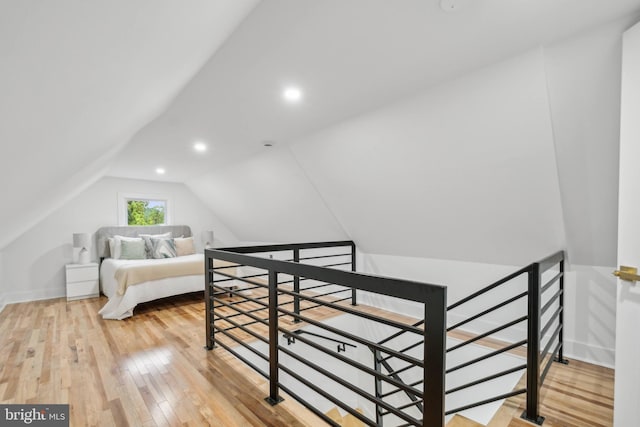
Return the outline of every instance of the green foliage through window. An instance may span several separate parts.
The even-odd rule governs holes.
[[[128,225],[154,225],[165,224],[165,213],[166,203],[165,201],[151,200],[127,200]]]

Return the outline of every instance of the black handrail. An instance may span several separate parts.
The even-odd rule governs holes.
[[[296,335],[306,334],[317,337],[322,339],[331,341],[337,344],[337,351],[340,352],[346,351],[346,346],[357,348],[357,346],[347,342],[323,335],[314,333],[300,329],[301,330],[296,330],[290,333],[286,333],[282,336],[287,340],[287,345],[295,343]]]

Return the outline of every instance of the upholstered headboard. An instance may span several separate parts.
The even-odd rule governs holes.
[[[110,252],[108,243],[108,239],[116,235],[131,237],[135,237],[141,234],[161,234],[171,231],[174,237],[178,237],[182,236],[187,237],[193,236],[190,227],[186,225],[159,225],[155,226],[114,226],[102,227],[96,231],[96,245],[98,258],[106,258],[110,256]]]

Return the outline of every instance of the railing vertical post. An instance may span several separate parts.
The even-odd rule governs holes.
[[[423,401],[424,408],[423,417],[423,427],[444,427],[445,397],[445,363],[446,351],[445,347],[446,339],[446,288],[440,288],[431,293],[424,305],[425,309],[424,350]]]
[[[527,332],[527,377],[526,408],[521,417],[540,426],[544,421],[544,417],[540,416],[539,411],[540,369],[540,332],[541,310],[541,288],[540,265],[537,263],[533,263],[528,274],[528,309]]]
[[[564,324],[564,274],[565,266],[564,255],[562,259],[559,263],[559,270],[561,275],[559,281],[560,294],[559,299],[560,311],[558,320],[560,327],[558,338],[559,342],[559,348],[557,356],[554,359],[554,361],[564,364],[568,364],[570,362],[564,358],[564,342],[563,338]]]
[[[275,405],[283,400],[279,395],[278,340],[278,291],[277,287],[278,277],[278,273],[269,269],[269,304],[268,309],[269,315],[268,319],[269,333],[269,379],[270,395],[265,399],[270,405]]]
[[[214,318],[212,315],[213,305],[211,287],[211,283],[213,280],[213,273],[210,272],[210,268],[212,268],[213,260],[207,250],[205,250],[205,270],[204,274],[205,284],[205,306],[206,314],[205,312],[206,322],[206,340],[205,349],[212,350],[215,346],[214,329],[213,324]]]
[[[374,361],[374,368],[376,372],[380,373],[382,372],[380,360],[381,356],[380,350],[376,348],[377,349],[373,349]],[[378,377],[374,377],[375,385],[375,396],[377,399],[381,399],[382,393],[382,380]],[[376,423],[378,427],[383,427],[383,418],[382,413],[383,411],[379,404],[376,401]]]
[[[352,242],[351,245],[351,271],[355,272],[356,270],[356,247],[354,242]],[[356,289],[352,287],[351,294],[351,304],[355,306],[356,304],[357,306],[357,298]]]
[[[300,314],[300,297],[296,295],[294,298],[294,313],[298,315]],[[299,276],[294,276],[294,280],[293,285],[295,294],[300,292],[300,280]],[[293,261],[299,264],[300,258],[300,249],[296,247],[293,251]],[[292,320],[296,323],[300,322],[300,318],[296,317]]]

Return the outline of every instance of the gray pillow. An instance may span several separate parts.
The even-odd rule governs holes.
[[[136,240],[123,240],[120,242],[121,246],[120,255],[120,259],[146,259],[146,252],[145,243],[141,238]]]
[[[152,235],[150,234],[138,234],[140,238],[144,239],[146,247],[147,254],[147,258],[153,258],[152,254],[153,248],[151,240],[151,238],[172,238],[172,232],[169,232],[165,233]]]
[[[150,237],[152,248],[151,254],[153,259],[172,258],[177,256],[174,242],[173,238],[169,238],[165,237],[159,238]]]

